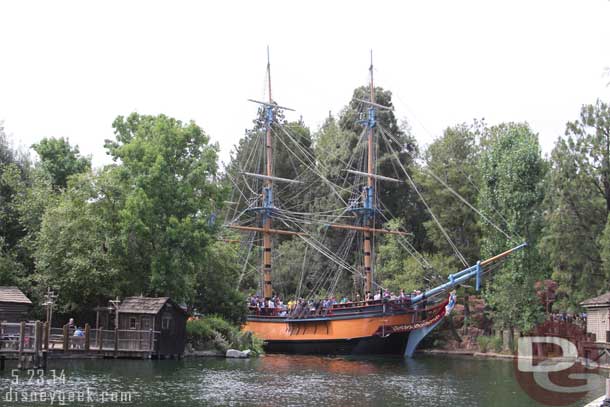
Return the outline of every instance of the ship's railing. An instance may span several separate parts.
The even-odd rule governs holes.
[[[299,312],[292,310],[285,310],[278,308],[261,308],[254,306],[249,306],[250,315],[266,319],[279,319],[288,318],[297,319],[320,318],[337,316],[361,315],[367,313],[394,312],[424,313],[436,310],[442,305],[442,301],[431,299],[427,301],[430,305],[422,303],[416,304],[412,304],[408,297],[394,300],[378,300],[354,302],[339,304],[335,304],[329,308],[306,309]]]

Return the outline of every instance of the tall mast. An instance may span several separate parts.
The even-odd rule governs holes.
[[[375,122],[375,106],[369,105],[368,136],[368,171],[366,197],[366,206],[370,209],[365,215],[364,222],[366,227],[372,228],[374,226],[372,221],[374,212],[374,188],[375,184],[374,173],[375,169],[374,160],[374,145],[373,141]],[[371,292],[372,288],[372,234],[368,231],[364,231],[364,260],[365,282],[365,292]],[[375,104],[375,92],[373,80],[373,66],[372,51],[371,49],[370,80],[370,102]]]
[[[268,104],[265,109],[266,111],[266,175],[265,186],[263,196],[263,206],[269,209],[273,206],[272,185],[273,187],[272,174],[272,142],[271,127],[273,119],[272,94],[269,52],[269,47],[267,47],[267,55],[268,59],[267,68],[268,92]],[[272,297],[272,291],[271,275],[272,267],[272,243],[270,230],[272,226],[272,219],[268,210],[263,213],[263,246],[264,250],[263,257],[263,296],[268,299]]]

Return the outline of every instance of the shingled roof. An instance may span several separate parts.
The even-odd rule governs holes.
[[[119,312],[124,313],[154,314],[158,313],[169,300],[177,308],[185,312],[181,307],[177,305],[168,297],[158,297],[154,298],[150,297],[126,297],[119,306]]]
[[[600,296],[588,299],[580,303],[581,306],[586,307],[610,306],[610,292],[601,295]]]
[[[32,302],[28,298],[19,288],[12,286],[0,286],[0,302],[27,304],[32,305]]]

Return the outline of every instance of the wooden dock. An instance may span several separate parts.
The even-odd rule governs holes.
[[[18,359],[18,368],[46,368],[47,359],[50,354],[108,358],[153,358],[156,353],[159,332],[151,330],[114,330],[92,329],[86,324],[82,336],[75,336],[73,330],[67,324],[61,328],[49,328],[46,323],[36,322],[9,323],[5,322],[0,323],[0,369],[4,369],[6,358]]]

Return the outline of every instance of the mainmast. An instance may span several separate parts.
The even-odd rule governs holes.
[[[266,114],[265,118],[266,128],[266,141],[265,145],[266,153],[266,174],[265,185],[263,193],[263,206],[269,210],[263,212],[263,246],[264,250],[263,257],[263,294],[266,299],[272,298],[272,285],[271,281],[272,261],[272,242],[270,230],[272,225],[272,220],[270,210],[273,205],[273,198],[272,189],[273,185],[272,174],[272,142],[271,127],[273,119],[272,93],[270,67],[269,50],[267,46],[267,55],[268,59],[267,68],[268,92],[268,104],[265,108]]]
[[[370,95],[369,116],[367,124],[368,128],[368,160],[367,173],[368,171],[365,207],[369,210],[364,215],[364,227],[375,228],[373,223],[375,206],[374,198],[375,192],[375,178],[374,173],[375,169],[374,160],[374,145],[373,141],[375,122],[375,107],[371,104],[375,103],[375,92],[373,78],[373,70],[372,49],[371,51],[370,78]],[[364,261],[365,283],[365,292],[371,292],[372,288],[372,233],[368,231],[364,231]]]

